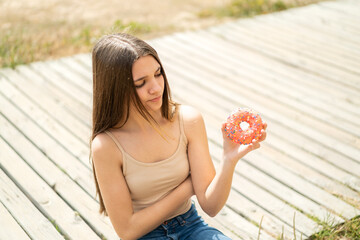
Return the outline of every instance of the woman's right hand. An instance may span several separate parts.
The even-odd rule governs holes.
[[[263,124],[263,128],[261,131],[261,135],[260,137],[257,141],[253,140],[254,141],[250,144],[246,145],[241,145],[233,142],[228,138],[226,133],[225,131],[225,127],[226,123],[222,124],[223,144],[223,160],[227,161],[231,161],[236,164],[236,163],[248,153],[260,147],[260,142],[264,141],[266,138],[266,132],[267,124],[265,121]]]

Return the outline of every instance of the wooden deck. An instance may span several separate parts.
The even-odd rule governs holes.
[[[249,107],[258,111],[268,123],[268,137],[259,150],[250,154],[237,165],[232,191],[226,206],[218,216],[207,220],[234,239],[257,239],[261,221],[261,239],[275,239],[283,234],[287,239],[300,238],[304,239],[320,229],[318,222],[328,221],[337,223],[360,215],[360,0],[340,0],[327,2],[254,18],[241,20],[199,31],[174,34],[149,41],[158,51],[168,76],[173,95],[177,101],[194,106],[202,112],[207,126],[210,149],[215,165],[219,163],[222,142],[220,126],[230,112],[238,107]],[[38,62],[13,69],[0,69],[0,239],[87,239],[118,239],[108,219],[99,215],[89,157],[88,143],[90,134],[92,78],[90,54],[84,54],[52,61]]]

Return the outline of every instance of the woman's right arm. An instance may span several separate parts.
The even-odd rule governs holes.
[[[113,141],[105,134],[100,134],[92,141],[92,155],[97,179],[106,210],[113,226],[119,237],[125,240],[136,239],[153,230],[166,220],[188,199],[194,194],[190,176],[180,185],[164,198],[152,205],[144,209],[134,213],[129,190],[121,170],[122,164],[122,155],[117,148]]]

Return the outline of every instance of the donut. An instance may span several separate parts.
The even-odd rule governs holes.
[[[261,131],[263,127],[263,123],[261,118],[259,114],[254,111],[250,109],[244,108],[239,108],[231,113],[227,119],[225,127],[225,131],[230,139],[234,142],[242,145],[246,145],[251,143],[254,139],[257,140],[261,137]]]

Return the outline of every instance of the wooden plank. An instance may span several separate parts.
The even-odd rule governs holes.
[[[351,15],[349,16],[353,17],[357,19],[360,19],[359,11],[360,7],[359,2],[356,0],[346,0],[348,1],[343,0],[345,1],[330,3],[332,2],[326,3],[328,4],[318,3],[321,8],[331,9],[332,10],[341,13],[346,16]]]
[[[61,60],[47,61],[43,63],[43,64],[53,71],[55,73],[65,81],[71,84],[72,88],[80,89],[86,94],[91,96],[92,88],[92,82],[87,79],[86,78],[83,74],[73,72],[72,69],[75,66],[68,66],[64,61],[60,59]]]
[[[300,135],[288,129],[281,126],[282,123],[278,123],[277,119],[272,119],[271,116],[275,116],[279,117],[279,114],[273,113],[265,116],[271,125],[279,128],[273,133],[282,136],[294,135],[294,134],[298,135],[296,142],[297,144],[301,143],[300,146],[305,145],[303,146],[309,147],[315,150],[315,154],[325,157],[324,154],[330,159],[326,160],[334,160],[331,162],[339,167],[358,175],[358,171],[353,170],[358,168],[358,165],[354,161],[344,157],[336,153],[333,153],[333,150],[325,148],[321,145],[314,146],[314,144],[309,142],[306,138],[299,139]],[[218,91],[220,88],[218,85],[211,85],[209,82],[205,83],[198,82],[199,86],[194,85],[191,81],[187,83],[195,86],[192,86],[197,89],[196,92],[204,92],[204,97],[214,104],[222,108],[227,109],[228,113],[238,106],[244,105],[250,106],[254,105],[254,101],[250,101],[247,99],[242,98],[238,95],[235,95],[229,92],[227,88],[221,88],[223,91]],[[176,63],[172,64],[174,65],[184,66],[187,71],[176,71],[175,75],[182,75],[184,79],[205,79],[209,80],[212,79],[214,74],[208,74],[205,72],[197,70],[199,68],[193,67],[196,63],[187,64],[186,61],[179,61],[180,57],[174,57],[173,59]],[[224,97],[217,97],[217,93],[209,98],[206,93],[211,93],[213,92],[218,92],[218,94],[226,96]],[[233,104],[231,98],[242,104],[237,105],[237,106]],[[180,59],[186,59],[186,56],[184,56]],[[168,68],[172,68],[171,64],[169,64]],[[326,154],[330,151],[333,154]],[[162,55],[166,59],[167,55]],[[168,48],[165,50],[170,51],[170,49]],[[341,166],[340,164],[339,159],[341,159]],[[191,69],[191,73],[188,73]],[[174,83],[178,83],[175,80]],[[180,88],[185,86],[179,86]],[[258,110],[258,107],[254,108]],[[288,126],[291,128],[294,126]],[[166,47],[165,43],[163,46]]]
[[[241,207],[243,204],[240,204]],[[228,200],[231,201],[231,199]]]
[[[334,37],[329,37],[311,29],[306,28],[301,25],[286,21],[288,22],[281,21],[276,15],[270,14],[265,16],[253,18],[250,24],[255,23],[258,25],[260,25],[256,23],[262,23],[261,26],[270,30],[278,33],[281,37],[285,39],[289,39],[304,47],[311,47],[315,51],[319,51],[319,53],[321,49],[321,54],[330,55],[336,58],[342,58],[342,60],[348,59],[347,63],[357,67],[359,65],[358,61],[360,57],[356,54],[354,54],[354,51],[358,53],[360,52],[360,48],[351,48],[346,46],[346,41],[340,41]]]
[[[241,63],[241,61],[236,61],[238,62],[234,63],[241,70],[237,71],[233,69],[229,69],[229,74],[236,74],[240,78],[246,82],[247,79],[254,81],[258,75],[259,78],[263,78],[272,74],[273,71],[268,71],[263,75],[258,72],[260,71],[252,72]],[[309,92],[311,92],[311,89],[317,89],[321,86],[310,86],[308,87],[304,87],[304,92],[300,93],[297,97],[309,102],[309,104],[313,104],[317,101],[314,95],[316,96],[316,92],[312,95],[309,96]],[[295,81],[288,81],[291,80],[288,76],[284,77],[279,77],[275,76],[277,77],[277,82],[271,83],[275,86],[278,86],[284,83],[294,82],[294,86],[289,86],[290,89],[295,89],[288,92],[296,92],[295,88],[296,89],[300,88],[304,83],[298,83]],[[333,107],[338,102],[334,98],[334,94],[328,95],[327,94],[328,102],[320,103],[319,108],[328,109],[330,103]],[[340,108],[345,108],[348,104],[346,106],[345,102],[339,102],[338,107],[334,109],[335,113],[338,109],[341,113]],[[351,114],[355,120],[350,121],[353,123],[360,119],[355,117],[354,112],[358,110],[354,108],[353,112]],[[187,40],[193,39],[197,41],[195,42],[201,41],[195,36],[190,35]],[[267,64],[265,62],[264,65],[256,68],[258,69],[264,68],[268,65],[272,65],[272,61]],[[271,80],[267,77],[266,81],[262,79],[259,79],[259,81],[264,82]],[[171,51],[174,56],[178,55],[170,50],[172,49],[166,49],[167,52]],[[223,52],[223,55],[228,56],[229,52]],[[206,63],[212,60],[203,61],[199,60],[198,62],[204,62]],[[245,72],[249,72],[249,74],[241,77]],[[256,65],[256,63],[252,62],[248,65]],[[211,36],[207,35],[207,39],[211,39]],[[160,45],[160,50],[165,47]],[[189,68],[194,69],[194,66],[189,66]],[[284,80],[279,84],[279,79]],[[214,45],[211,49],[217,49]],[[241,58],[241,54],[235,58]],[[199,64],[199,67],[207,67]],[[228,71],[222,71],[221,75],[225,74],[223,73]],[[219,76],[220,79],[224,78],[224,76]],[[248,54],[244,57],[248,59]],[[221,46],[225,44],[217,44]],[[186,39],[181,41],[186,42]],[[321,95],[320,92],[317,96]],[[224,69],[228,69],[225,66]],[[243,62],[248,61],[247,59]],[[309,90],[306,92],[307,88]],[[330,108],[333,109],[334,107]],[[228,77],[231,78],[231,76]]]
[[[261,39],[266,40],[273,45],[277,45],[282,48],[302,56],[307,57],[337,68],[357,74],[360,74],[359,66],[358,60],[354,60],[351,54],[348,56],[343,56],[338,52],[333,52],[335,48],[330,48],[323,44],[319,44],[315,46],[310,46],[315,44],[315,42],[306,42],[307,37],[303,37],[300,42],[298,36],[299,30],[293,31],[296,29],[281,29],[281,26],[275,25],[272,26],[267,23],[268,19],[264,17],[258,17],[253,20],[236,22],[236,26],[243,28],[252,32]],[[317,33],[313,31],[312,35],[316,35]],[[267,24],[263,24],[265,20]],[[263,21],[259,21],[260,18]]]
[[[259,186],[267,190],[280,199],[290,204],[300,210],[304,213],[322,220],[331,217],[337,224],[345,220],[332,213],[329,210],[323,207],[324,205],[317,203],[322,199],[317,199],[314,202],[312,189],[310,189],[306,192],[300,191],[295,191],[293,185],[307,183],[304,179],[291,173],[287,170],[274,165],[272,161],[260,154],[251,154],[250,157],[245,158],[240,161],[239,162],[236,167],[236,173],[249,179]],[[316,189],[316,192],[320,192],[321,197],[334,200],[336,202],[338,202],[344,206],[343,202],[335,200],[334,197],[328,194],[324,193],[322,189]],[[213,153],[213,156],[221,156],[221,149],[214,144],[210,144],[210,148]],[[278,174],[283,174],[284,172],[289,178],[287,182],[279,181]],[[349,209],[353,209],[352,207],[345,205]],[[266,164],[262,165],[263,161],[266,161]]]
[[[23,95],[14,87],[7,81],[0,81],[2,86],[0,91],[9,99],[25,114],[26,114],[28,119],[31,119],[46,133],[53,136],[59,144],[69,151],[86,166],[88,167],[89,159],[89,152],[87,144],[80,139],[73,135],[73,133],[70,128],[65,128],[60,119],[56,119],[52,118],[51,114],[46,112],[35,104],[28,98]]]
[[[17,81],[24,81],[35,86],[40,90],[47,93],[52,96],[55,102],[62,106],[66,111],[81,121],[83,121],[86,125],[90,126],[90,118],[89,114],[90,110],[90,106],[86,106],[75,99],[68,95],[68,93],[63,91],[59,88],[51,83],[51,82],[46,80],[46,76],[41,73],[36,72],[30,67],[26,68],[22,68],[15,71],[11,69],[6,68],[4,69],[0,69],[0,75],[5,76],[8,80],[15,79],[20,79]]]
[[[308,178],[313,175],[313,183],[325,189],[330,187],[330,193],[337,193],[338,195],[342,195],[349,199],[359,199],[359,195],[343,185],[336,182],[338,181],[350,186],[350,187],[359,191],[360,183],[359,179],[341,170],[337,167],[334,167],[323,160],[298,148],[284,140],[282,140],[273,134],[268,134],[268,138],[266,142],[261,145],[266,145],[267,149],[266,154],[275,158],[280,165],[283,160],[285,166],[296,172],[300,170],[306,171],[306,175],[300,174]],[[208,106],[204,108],[207,100],[202,101],[203,97],[200,91],[191,87],[188,89],[184,89],[179,93],[181,96],[193,95],[191,92],[192,90],[196,91],[200,98],[191,97],[193,101],[198,103],[198,107],[206,114],[206,119],[215,119],[213,121],[220,123],[221,117],[216,120],[213,115],[208,113],[214,112],[221,115],[222,109]],[[354,172],[358,171],[360,165],[354,165]],[[288,150],[285,155],[283,148]],[[317,173],[310,169],[317,169]],[[323,175],[327,176],[329,178],[324,179]],[[292,167],[295,163],[297,166]],[[322,181],[318,180],[322,178]]]
[[[47,81],[60,89],[65,93],[75,100],[86,106],[90,107],[92,103],[91,95],[87,92],[73,87],[73,84],[67,81],[66,77],[58,75],[58,73],[54,71],[47,66],[43,63],[39,62],[35,63],[33,63],[29,66],[38,73],[37,74],[41,75],[46,76],[46,81]],[[20,65],[17,69],[20,70],[22,69]]]
[[[197,89],[192,88],[194,89],[192,90],[197,92],[198,95],[199,93],[197,90]],[[220,113],[218,112],[222,110],[218,110],[215,112]],[[360,167],[356,168],[359,169],[359,168]],[[197,102],[196,100],[195,102]],[[175,82],[175,81],[174,80],[174,82]],[[191,94],[191,93],[190,92],[190,94]],[[203,97],[204,97],[204,96],[203,95]],[[210,96],[210,98],[211,98],[211,97]],[[194,100],[194,99],[193,98],[193,100]],[[200,103],[200,105],[201,105],[201,104]],[[213,127],[213,126],[212,125],[212,127]]]
[[[279,77],[286,77],[289,83],[294,82],[298,82],[298,87],[303,87],[308,91],[312,91],[311,86],[315,89],[323,87],[323,91],[312,94],[313,98],[318,98],[323,95],[328,97],[328,94],[339,96],[347,100],[343,102],[348,103],[350,102],[345,97],[349,94],[355,97],[357,96],[357,91],[345,87],[338,83],[331,82],[311,74],[307,74],[303,71],[291,66],[261,55],[261,54],[250,50],[236,42],[228,42],[220,37],[210,33],[207,31],[199,31],[198,34],[190,33],[186,33],[186,42],[191,38],[198,40],[190,44],[198,46],[201,43],[206,43],[205,47],[201,44],[197,51],[203,54],[213,49],[218,49],[211,54],[217,54],[222,53],[222,57],[233,64],[244,66],[244,71],[242,68],[238,70],[233,68],[232,71],[243,74],[251,69],[259,75],[262,71],[265,78],[270,76]],[[297,87],[292,90],[298,91]],[[180,37],[182,35],[178,34],[176,35]],[[285,84],[287,82],[281,81]],[[230,56],[227,59],[226,56]],[[274,80],[270,78],[269,80]]]
[[[64,239],[63,237],[56,229],[52,224],[31,202],[26,196],[13,182],[4,172],[2,167],[0,164],[0,201],[6,208],[17,222],[21,225],[25,232],[29,235],[31,239],[44,240],[52,239],[56,240],[60,239]],[[18,206],[22,206],[21,208]]]
[[[118,238],[111,225],[109,219],[102,216],[98,213],[98,202],[93,198],[95,194],[95,190],[89,192],[85,192],[85,188],[81,186],[82,179],[78,176],[72,176],[66,171],[64,171],[63,163],[67,161],[74,162],[73,165],[75,165],[75,160],[71,157],[67,156],[66,152],[57,151],[59,152],[55,155],[49,154],[38,148],[43,144],[38,142],[37,142],[27,134],[21,133],[9,121],[4,118],[0,118],[1,124],[5,128],[0,128],[0,136],[4,138],[14,149],[47,183],[60,197],[66,201],[69,206],[80,214],[89,226],[99,235],[103,235],[108,239],[118,239]],[[38,132],[36,128],[31,128],[31,125],[25,125],[22,129],[28,128],[32,130],[32,134],[38,139],[42,140],[41,132]],[[88,172],[88,179],[85,184],[90,185],[94,190],[92,172]],[[56,157],[64,162],[50,162],[54,160],[54,157]],[[55,145],[51,148],[54,150],[58,150],[62,148]],[[4,103],[5,101],[0,93],[0,103]],[[75,168],[79,173],[83,169]],[[6,105],[8,113],[11,109]],[[12,115],[7,113],[7,116]]]
[[[238,212],[244,215],[251,209],[252,213],[246,216],[250,219],[257,218],[254,216],[254,205],[256,205],[256,211],[262,212],[264,217],[271,219],[266,222],[262,226],[265,231],[271,231],[270,233],[274,236],[280,235],[282,230],[280,227],[282,225],[286,226],[286,233],[292,235],[294,234],[291,226],[294,212],[298,215],[298,219],[296,229],[296,234],[300,237],[302,232],[305,236],[309,236],[313,230],[317,228],[317,225],[304,215],[288,205],[283,201],[275,197],[254,183],[249,179],[237,173],[233,177],[233,190],[228,200],[227,205]],[[282,222],[277,224],[277,229],[272,223],[274,216]],[[216,156],[212,155],[213,159],[217,159],[214,163],[217,168],[219,163]],[[247,202],[243,205],[245,199],[239,200],[242,198],[249,199],[252,203]],[[232,199],[235,194],[236,203]],[[258,224],[262,219],[257,219]],[[309,229],[313,229],[310,232]]]
[[[338,11],[334,11],[333,8],[340,8],[345,5],[338,2],[335,5],[331,4],[316,4],[307,6],[307,8],[303,9],[295,14],[307,19],[309,23],[313,19],[318,19],[322,20],[331,16],[331,18],[326,21],[323,21],[323,24],[328,26],[334,29],[339,30],[343,33],[351,34],[355,33],[359,33],[358,28],[354,22],[354,21],[359,20],[359,14],[352,14],[352,11],[348,11],[347,15]],[[352,7],[356,9],[356,5]],[[359,6],[357,9],[360,9]]]
[[[0,226],[1,226],[7,230],[5,231],[0,231],[0,240],[16,239],[29,240],[30,240],[29,236],[26,234],[22,228],[11,215],[7,210],[4,205],[0,202]]]
[[[311,198],[311,197],[314,193],[315,195],[321,191],[322,190],[318,189],[305,194],[304,191],[302,194],[306,195]],[[337,201],[337,199],[323,192],[322,195],[324,197],[330,201],[332,199],[333,201]],[[298,181],[293,181],[295,185],[302,185],[302,184],[306,185],[307,183],[308,182],[301,180],[303,179],[298,179]],[[208,131],[209,135],[209,138],[212,138],[214,142],[215,140],[216,142],[216,137],[212,137],[211,135],[211,131]],[[260,176],[253,176],[254,179],[264,178],[265,177],[258,175]],[[323,217],[328,214],[324,212],[318,215],[322,215],[322,217]],[[305,201],[301,204],[303,205],[305,205],[301,207],[306,207],[305,204],[306,203]],[[284,191],[284,188],[282,191],[278,191],[281,195]],[[339,205],[345,206],[344,205],[340,200]],[[342,213],[344,208],[342,209],[340,209],[339,212]],[[211,129],[214,129],[214,125],[210,126]],[[308,212],[313,212],[313,210],[308,210]],[[263,181],[267,183],[272,180],[268,180],[267,182],[265,181]],[[353,209],[351,207],[347,206],[349,209]],[[219,135],[217,139],[221,139]],[[283,196],[283,198],[286,198],[288,196]],[[292,205],[296,205],[294,201]],[[298,201],[297,205],[301,205]],[[219,152],[218,156],[222,155]],[[302,198],[300,197],[300,195],[297,200]],[[220,110],[215,111],[218,112],[222,110]],[[260,164],[259,164],[260,166],[262,165]],[[282,172],[282,171],[283,170],[279,171]],[[243,173],[246,174],[246,173],[247,172]],[[311,207],[314,208],[314,206]],[[328,207],[329,209],[329,204]],[[332,204],[331,207],[332,209]]]
[[[323,21],[323,19],[318,17],[316,18],[302,17],[299,11],[294,11],[297,9],[291,9],[276,16],[280,19],[284,19],[284,18],[288,21],[293,22],[306,28],[311,29],[328,36],[332,38],[336,38],[340,40],[345,40],[346,45],[353,47],[357,50],[359,48],[358,43],[359,40],[355,38],[345,31],[339,26],[330,25],[327,21]]]
[[[27,196],[36,207],[51,221],[55,222],[59,229],[61,229],[61,233],[68,239],[100,239],[86,224],[80,215],[64,202],[43,179],[34,172],[14,151],[10,146],[6,144],[4,140],[0,137],[0,163],[3,169],[5,169],[8,174],[10,174],[16,183],[21,186],[22,190],[26,192]],[[0,123],[5,120],[0,115]]]
[[[340,69],[332,68],[323,63],[291,53],[281,48],[268,43],[267,41],[265,42],[259,36],[252,33],[252,31],[246,31],[245,29],[241,29],[234,23],[229,23],[227,27],[222,27],[212,28],[209,30],[216,34],[222,35],[232,41],[238,42],[245,45],[250,48],[261,53],[278,60],[288,64],[291,64],[303,70],[329,79],[336,82],[342,83],[349,87],[359,88],[359,84],[357,80],[356,74],[351,73]],[[349,80],[345,83],[341,80],[344,78]]]
[[[339,132],[337,129],[330,125],[324,125],[320,122],[314,121],[309,117],[296,112],[280,103],[273,101],[258,94],[252,93],[249,89],[246,91],[241,91],[245,86],[234,88],[234,85],[227,79],[214,78],[216,74],[214,71],[212,79],[216,82],[223,82],[220,87],[220,83],[206,85],[206,87],[211,88],[219,94],[226,95],[228,99],[232,98],[244,103],[251,102],[251,104],[245,104],[248,105],[254,105],[255,109],[265,108],[261,111],[265,116],[268,110],[270,116],[277,116],[275,120],[281,124],[290,128],[294,128],[302,133],[312,137],[316,141],[320,143],[331,147],[357,161],[357,156],[359,156],[360,152],[356,145],[357,143],[358,145],[357,138],[349,136],[348,143],[350,144],[344,144],[339,141],[335,143],[334,139],[326,137],[325,131],[333,135],[335,139],[338,135],[334,134]],[[316,124],[316,130],[309,126],[314,124]],[[240,91],[241,95],[236,94],[236,90]],[[322,132],[318,131],[319,127],[321,127]],[[296,120],[302,118],[301,122]],[[233,89],[229,90],[231,86],[232,84]],[[259,107],[255,107],[256,103]],[[309,125],[303,124],[308,123]],[[263,107],[267,106],[267,108]]]
[[[328,149],[324,148],[320,146],[314,146],[315,149],[315,153],[321,157],[320,162],[325,162],[322,160],[326,159],[329,160],[333,160],[333,163],[338,165],[337,167],[341,167],[343,166],[347,169],[351,171],[356,175],[359,175],[355,169],[359,169],[359,165],[338,154],[335,154]],[[226,106],[226,102],[224,102],[219,98],[215,96],[205,98],[209,101],[200,101],[203,99],[197,99],[193,94],[189,94],[192,99],[196,102],[204,102],[205,105],[214,104],[206,107],[208,108],[211,106],[219,106],[219,108],[223,108],[228,111],[231,112],[231,107],[227,108]],[[297,143],[301,143],[300,147],[303,141],[306,146],[313,146],[310,142],[305,139],[303,140],[299,139],[299,134],[296,135],[292,132],[287,132],[279,126],[275,131],[270,133],[275,135],[279,135],[279,133],[283,132],[282,136],[288,136],[286,135],[293,134],[290,136],[293,140],[295,135]],[[205,95],[207,91],[200,88],[197,88],[195,91],[202,96],[201,92],[204,92]],[[180,77],[186,77],[180,71],[173,74],[176,75],[180,75]],[[320,165],[319,170],[323,169],[327,169],[327,164],[323,165]],[[195,86],[191,87],[192,85],[189,87],[189,91],[194,91]],[[184,87],[183,85],[177,85],[178,89]],[[170,84],[177,84],[177,81],[174,81]],[[213,112],[219,112],[217,107]],[[341,163],[347,162],[344,164],[339,165],[339,163],[343,162]],[[273,129],[275,125],[271,123]],[[224,114],[223,118],[224,120],[226,116]],[[277,147],[276,143],[274,146]],[[350,167],[348,168],[348,163]],[[341,159],[341,162],[338,161]],[[212,100],[214,100],[212,104]]]
[[[269,155],[273,155],[276,153],[281,160],[280,156],[284,154],[282,149],[289,149],[287,155],[295,159],[297,161],[291,161],[292,165],[298,161],[306,165],[305,169],[313,168],[324,175],[346,184],[351,183],[351,187],[355,189],[359,189],[359,178],[356,178],[345,172],[340,170],[337,166],[334,167],[326,162],[322,159],[306,152],[289,143],[285,140],[279,138],[273,134],[269,134],[267,140],[264,144],[273,151],[269,151]],[[216,107],[214,105],[209,105],[209,99],[204,99],[202,96],[203,94],[201,89],[197,89],[189,85],[187,89],[182,85],[174,84],[178,82],[174,80],[171,84],[172,86],[176,85],[174,93],[178,93],[182,96],[186,96],[184,99],[190,98],[194,101],[189,104],[198,103],[199,108],[203,110],[203,112],[207,113],[208,117],[215,117],[214,115],[208,114],[212,112],[222,115],[224,120],[226,116],[224,114],[220,114],[221,110],[220,107]],[[349,189],[345,188],[341,185],[331,182],[332,190],[339,193],[340,195],[344,195],[350,198],[356,198],[357,194],[352,193]],[[190,91],[195,91],[201,97],[196,97]],[[359,167],[359,165],[351,165],[354,167],[354,173]],[[320,174],[315,174],[316,178],[317,179],[321,178]],[[220,103],[220,106],[225,105],[216,99],[214,101]],[[287,157],[283,156],[282,159],[288,159]],[[221,117],[217,118],[220,123]],[[182,92],[178,90],[184,88]],[[298,170],[299,166],[294,169]],[[316,180],[317,184],[320,181]],[[337,191],[334,190],[335,187]]]
[[[192,54],[196,54],[198,60],[194,60],[193,62],[200,65],[208,71],[211,71],[210,63],[221,66],[224,70],[219,79],[221,79],[221,83],[225,83],[224,79],[233,84],[237,83],[242,86],[242,90],[250,89],[251,91],[255,91],[267,98],[271,98],[280,103],[287,105],[292,109],[300,110],[304,114],[321,121],[316,123],[321,125],[318,129],[324,128],[327,133],[332,129],[333,134],[338,137],[343,137],[348,139],[348,141],[354,143],[360,136],[360,124],[351,122],[346,119],[341,119],[341,110],[336,116],[335,112],[337,112],[336,108],[331,112],[325,112],[321,109],[317,108],[313,109],[313,107],[302,103],[299,99],[293,99],[287,95],[288,92],[296,92],[289,89],[285,89],[281,92],[278,92],[283,86],[268,84],[260,79],[256,80],[256,76],[250,76],[250,75],[242,77],[240,72],[236,79],[240,79],[240,81],[232,79],[231,72],[230,72],[233,67],[234,62],[227,62],[231,55],[227,54],[223,58],[224,54],[213,54],[216,58],[216,62],[214,62],[210,59],[206,61],[206,64],[200,64],[205,62],[202,57],[206,58],[206,56],[197,55],[199,51],[191,48]],[[216,49],[216,47],[212,45],[208,47],[207,42],[195,41],[200,45],[205,49]],[[341,132],[331,126],[335,124],[337,128],[341,128]],[[314,121],[309,124],[315,127]],[[180,42],[186,41],[183,37]],[[183,51],[185,46],[181,45]],[[322,124],[321,122],[324,122],[328,124]],[[328,104],[325,108],[329,108]],[[214,73],[215,76],[219,74]],[[194,40],[194,37],[190,38]],[[220,46],[222,45],[218,44],[216,45]],[[349,133],[344,133],[345,131]],[[229,69],[229,71],[225,70]]]
[[[33,122],[27,117],[29,116],[24,115],[16,109],[14,105],[13,105],[0,94],[0,101],[3,107],[7,109],[6,118],[14,124],[17,128],[22,130],[22,134],[29,138],[36,146],[58,166],[85,189],[90,193],[94,193],[94,187],[92,181],[92,174],[90,166],[86,166],[75,158],[72,154],[67,151],[55,140],[50,136],[44,132]]]
[[[335,82],[341,83],[350,88],[360,89],[360,86],[357,74],[329,66],[324,63],[287,51],[281,47],[269,43],[260,37],[245,29],[239,27],[234,23],[229,23],[228,26],[214,27],[210,28],[209,31],[225,38],[232,42],[235,42],[246,46],[267,56],[287,64],[290,64],[310,73],[321,76]],[[342,81],[347,78],[346,82]]]
[[[92,93],[92,82],[93,78],[92,67],[88,68],[74,57],[75,56],[70,56],[72,57],[68,57],[59,59],[64,65],[66,68],[67,69],[72,71],[77,74],[82,76],[90,85],[90,93]]]
[[[360,20],[360,16],[359,13],[353,15],[349,8],[347,8],[348,13],[346,14],[333,8],[338,8],[344,4],[337,3],[336,5],[328,4],[315,4],[308,9],[303,14],[304,17],[308,17],[309,15],[323,19],[327,19],[326,23],[331,23],[331,27],[334,25],[350,33],[355,34],[360,34],[360,29],[356,22],[356,21]],[[354,9],[360,10],[360,6],[356,8],[356,4],[351,7]]]
[[[340,170],[334,166],[329,164],[322,164],[316,157],[289,144],[285,141],[280,139],[271,134],[267,140],[279,146],[276,150],[274,147],[276,145],[270,145],[266,142],[262,144],[262,147],[269,157],[270,156],[272,161],[276,162],[280,166],[285,168],[301,176],[306,176],[307,180],[320,187],[330,193],[337,196],[343,196],[348,199],[351,199],[355,206],[360,204],[360,196],[358,192],[360,192],[360,179]],[[287,152],[281,152],[281,149],[287,149]]]
[[[62,99],[60,99],[49,92],[41,89],[41,85],[37,85],[29,81],[22,75],[10,70],[11,71],[7,71],[2,79],[10,84],[9,88],[11,93],[18,95],[23,95],[22,99],[27,99],[24,101],[29,101],[34,103],[34,106],[41,109],[55,121],[64,127],[67,131],[72,133],[80,140],[85,144],[88,144],[90,137],[90,126],[85,121],[78,118],[80,117],[76,117],[76,112],[70,111],[65,107]]]
[[[209,217],[205,212],[203,212],[196,198],[197,197],[193,197],[194,202],[200,215],[201,215],[205,222],[223,232],[224,234],[232,239],[257,239],[259,232],[259,228],[250,222],[246,219],[239,215],[231,209],[225,206],[217,216],[213,218]],[[260,234],[262,237],[262,239],[275,239],[267,233],[260,229]]]
[[[314,125],[315,122],[310,122],[309,125],[311,125],[318,129],[321,128],[319,127],[324,128],[324,131],[328,132],[332,132],[330,128],[334,131],[333,134],[339,138],[342,134],[344,138],[348,138],[350,142],[354,143],[358,139],[359,133],[357,133],[356,127],[351,125],[351,129],[355,127],[355,132],[351,133],[358,136],[357,137],[351,136],[349,130],[349,134],[347,134],[347,136],[344,135],[332,126],[332,125],[336,124],[336,120],[335,122],[329,121],[331,120],[326,121],[325,117],[329,114],[316,114],[316,111],[312,111],[311,107],[308,107],[295,101],[291,101],[291,99],[289,99],[278,94],[272,93],[271,93],[267,96],[265,90],[261,87],[260,82],[258,86],[257,85],[253,83],[253,81],[246,83],[247,82],[242,80],[240,81],[234,81],[237,82],[242,85],[241,89],[252,88],[250,89],[254,91],[258,90],[259,94],[264,95],[268,97],[269,99],[272,96],[278,101],[284,104],[289,105],[292,107],[298,107],[294,109],[298,109],[303,111],[301,112],[308,113],[306,112],[311,111],[313,112],[307,114],[312,117],[318,115],[317,118],[322,121],[325,121],[329,124],[325,125],[322,125],[323,127],[320,126],[321,123],[317,123],[317,125]],[[223,78],[221,79],[219,75],[219,83],[217,84],[224,83],[221,85],[224,85],[225,80],[231,81],[230,77],[228,78]],[[220,61],[217,65],[224,67],[230,64],[226,64],[226,61],[222,66],[222,61]],[[210,61],[211,60],[207,61],[208,65],[208,70],[210,71],[209,63]],[[195,49],[194,49],[192,54],[196,54]],[[302,115],[302,119],[305,120],[304,115]],[[214,76],[216,76],[216,73],[214,73]],[[287,112],[291,111],[290,109],[289,111],[285,111]],[[220,55],[219,58],[221,58]],[[341,123],[340,121],[339,124]],[[344,130],[346,129],[341,129]]]
[[[260,197],[263,200],[256,200],[259,201],[256,205],[260,205],[265,204],[265,209],[268,209],[266,214],[267,216],[269,212],[273,212],[283,221],[282,224],[278,223],[276,224],[277,228],[273,225],[268,226],[273,220],[267,222],[263,225],[264,229],[268,230],[277,231],[272,233],[276,236],[281,234],[282,229],[278,228],[283,224],[287,226],[285,235],[291,236],[292,232],[291,226],[285,224],[292,223],[290,219],[292,219],[293,215],[286,215],[292,211],[290,210],[286,213],[281,212],[277,210],[276,206],[283,206],[278,208],[282,209],[283,208],[287,208],[285,203],[276,199],[269,195],[266,194]],[[234,184],[237,186],[236,191],[239,191],[246,196],[250,188],[251,192],[256,193],[260,195],[264,191],[257,186],[251,184],[253,183],[248,183],[248,180],[244,180],[244,182],[238,179],[236,181],[234,176]],[[233,207],[243,214],[251,214],[246,217],[253,218],[254,210],[250,203],[244,204],[243,200],[240,205],[239,203],[234,203]],[[299,225],[307,225],[306,220],[302,219],[305,223],[300,220]],[[269,201],[276,204],[268,206],[265,202]],[[210,138],[211,134],[208,127],[208,131],[210,140],[214,141],[216,140]],[[262,216],[257,215],[257,221],[259,222]],[[186,96],[182,102],[186,102]],[[272,207],[276,208],[276,210],[272,211]],[[184,97],[183,93],[178,95]],[[215,129],[212,125],[210,129]],[[228,201],[229,204],[231,202],[231,198]],[[247,191],[242,189],[246,187]],[[247,193],[243,193],[244,190]],[[217,154],[216,158],[219,156]],[[256,209],[260,207],[255,207]],[[304,226],[300,226],[300,228]],[[250,186],[247,185],[250,184]],[[289,234],[286,233],[291,233]],[[300,238],[300,233],[299,236]]]

